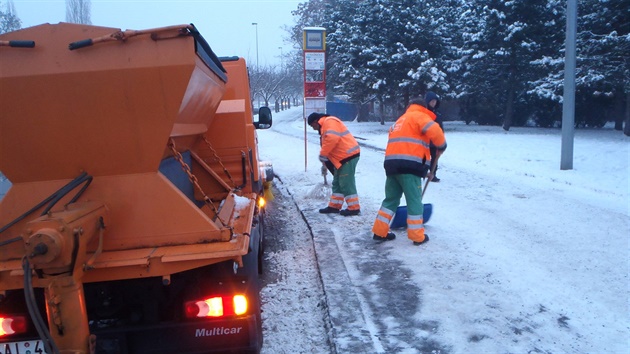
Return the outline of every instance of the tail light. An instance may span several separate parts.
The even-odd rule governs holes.
[[[266,204],[266,201],[264,197],[259,197],[258,200],[258,206],[259,208],[263,208]]]
[[[27,322],[25,317],[21,316],[4,316],[0,315],[0,338],[15,334],[19,334],[27,332]]]
[[[248,301],[245,295],[239,295],[227,296],[218,296],[204,299],[204,300],[185,302],[185,316],[191,318],[216,317],[215,318],[238,315],[242,315],[247,313],[248,305]]]

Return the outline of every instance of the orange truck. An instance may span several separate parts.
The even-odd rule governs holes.
[[[254,122],[247,67],[243,58],[217,57],[193,24],[142,30],[130,30],[63,23],[40,25],[0,35],[0,170],[12,184],[0,202],[0,354],[53,353],[163,353],[260,352],[262,345],[261,305],[259,275],[262,269],[264,197],[273,177],[272,165],[259,159],[256,130],[272,126],[271,110],[263,106]]]

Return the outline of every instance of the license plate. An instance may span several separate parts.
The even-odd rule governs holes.
[[[0,354],[47,354],[41,341],[42,340],[34,340],[32,341],[11,342],[5,343],[0,343]]]

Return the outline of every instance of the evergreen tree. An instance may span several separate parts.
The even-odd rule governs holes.
[[[397,54],[402,55],[400,63],[405,65],[405,77],[401,78],[399,86],[404,89],[405,99],[408,92],[413,96],[424,93],[429,89],[444,93],[449,91],[447,68],[449,61],[448,53],[451,49],[452,38],[454,33],[451,27],[452,15],[459,1],[455,0],[445,1],[427,0],[423,1],[414,1],[399,11],[405,15],[399,22],[400,28],[406,28],[402,43],[405,47]]]
[[[530,62],[549,53],[557,52],[559,48],[554,45],[554,39],[559,31],[557,2],[548,0],[510,1],[489,0],[477,2],[477,8],[482,9],[481,14],[483,20],[478,22],[481,27],[477,35],[471,58],[467,63],[471,73],[468,78],[475,80],[467,83],[485,91],[473,93],[466,102],[466,107],[473,115],[474,120],[481,124],[502,124],[507,131],[513,124],[522,125],[534,114],[538,102],[531,100],[527,93],[527,83],[542,74],[532,69]]]
[[[489,92],[489,84],[484,70],[478,69],[484,63],[486,52],[484,37],[486,22],[485,9],[479,1],[463,1],[450,10],[456,15],[449,17],[445,30],[451,34],[450,49],[446,54],[445,59],[449,74],[450,94],[460,101],[460,115],[468,125],[472,120],[480,120],[485,114],[481,110],[489,106],[481,101],[486,98],[485,92]]]
[[[437,86],[448,87],[445,83],[446,75],[439,65],[441,53],[445,47],[436,31],[425,2],[410,0],[402,1],[380,0],[370,0],[358,3],[349,1],[336,1],[328,4],[329,18],[325,23],[328,33],[328,58],[329,68],[328,83],[334,90],[350,94],[355,101],[362,103],[373,100],[380,102],[382,119],[386,114],[382,109],[387,104],[394,109],[387,115],[396,116],[405,108],[410,96],[419,95],[429,87]]]
[[[465,16],[470,5],[470,1],[466,0],[429,0],[427,4],[426,14],[432,19],[430,25],[433,30],[434,38],[439,38],[441,47],[439,51],[435,51],[435,57],[439,59],[438,66],[446,73],[443,80],[438,80],[429,82],[426,88],[437,91],[444,97],[448,96],[452,97],[456,97],[460,95],[459,84],[464,81],[459,79],[465,73],[463,70],[464,62],[467,58],[464,38],[463,33],[469,33],[469,29],[474,28],[478,31],[478,26],[471,26],[470,20],[476,20]]]
[[[522,125],[531,120],[541,126],[553,126],[560,121],[564,83],[564,58],[566,15],[566,0],[368,0],[359,2],[348,0],[312,0],[299,6],[300,19],[299,36],[304,25],[321,26],[327,29],[327,72],[328,92],[350,95],[356,102],[378,101],[403,108],[409,97],[432,89],[459,100],[463,120],[502,126],[507,130],[514,125]],[[578,16],[576,124],[600,126],[610,114],[630,121],[630,60],[628,54],[630,50],[630,4],[623,0],[585,0],[579,2]],[[617,129],[621,129],[621,118],[617,122]],[[293,31],[297,39],[297,26]]]
[[[361,5],[351,1],[341,0],[327,3],[326,7],[328,14],[324,26],[327,30],[327,48],[328,62],[327,69],[328,73],[327,79],[329,93],[342,92],[351,96],[354,101],[359,102],[367,101],[370,96],[369,81],[373,81],[370,70],[365,64],[370,58],[373,39],[369,34],[361,15],[366,8],[365,4]]]
[[[579,20],[578,29],[578,83],[576,99],[576,123],[591,126],[601,126],[606,123],[606,117],[616,115],[620,118],[617,125],[619,130],[626,101],[630,94],[630,6],[627,1],[615,0],[590,0],[581,2],[582,6],[578,7]]]
[[[627,2],[619,0],[587,0],[578,2],[577,37],[576,50],[577,54],[576,77],[576,107],[575,122],[577,126],[603,126],[608,116],[617,116],[617,129],[621,130],[624,113],[627,121],[629,115],[627,106],[630,93],[630,59],[627,55],[630,51],[630,7]],[[564,51],[555,55],[550,54],[533,62],[546,73],[533,82],[531,92],[538,96],[561,102],[564,88]],[[556,38],[556,46],[564,47],[564,38]],[[563,13],[562,22],[566,23],[566,18]]]

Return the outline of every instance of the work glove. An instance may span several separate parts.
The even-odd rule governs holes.
[[[319,160],[323,163],[327,162],[328,160],[329,159],[325,156],[321,155],[319,155]]]

